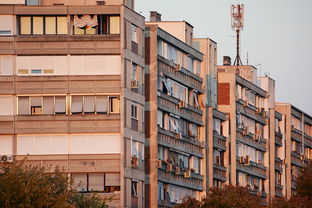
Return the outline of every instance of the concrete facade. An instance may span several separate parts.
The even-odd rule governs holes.
[[[16,160],[23,160],[26,156],[28,164],[50,167],[60,166],[73,178],[76,184],[82,183],[76,188],[82,192],[98,191],[101,197],[113,197],[110,207],[145,207],[144,140],[144,108],[145,104],[144,93],[144,17],[133,11],[133,1],[108,0],[104,2],[92,0],[87,1],[67,0],[44,0],[40,1],[26,1],[27,5],[19,4],[0,4],[0,72],[0,103],[1,107],[0,118],[0,154],[14,155]]]

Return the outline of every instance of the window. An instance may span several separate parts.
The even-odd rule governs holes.
[[[131,80],[137,80],[137,65],[138,64],[132,63],[132,69]]]
[[[119,97],[111,97],[109,98],[110,106],[110,113],[119,113],[120,111],[120,101]]]
[[[44,34],[48,35],[59,34],[68,34],[68,30],[67,17],[65,16],[20,16],[19,21],[20,19],[20,34],[23,35],[28,35],[32,34],[33,35],[40,35]]]
[[[188,56],[187,59],[187,64],[188,68],[187,69],[192,72],[194,72],[194,68],[193,70],[194,65],[194,61],[192,57],[190,56]]]
[[[74,182],[74,187],[76,188],[78,192],[103,192],[108,193],[119,192],[120,190],[120,177],[119,173],[105,173],[107,174],[101,173],[72,173],[71,176]]]
[[[75,15],[71,17],[73,22],[73,30],[74,34],[79,35],[110,34],[120,34],[120,16],[114,15],[109,15],[111,16],[105,15]]]
[[[30,97],[24,97],[20,96],[22,97],[18,97],[18,115],[46,115],[61,114],[65,114],[66,112],[66,97],[64,96],[47,96],[39,97],[41,96],[35,97],[36,96]]]
[[[138,30],[137,26],[136,26],[132,24],[131,25],[131,31],[130,35],[131,37],[131,41],[133,41],[137,43],[138,41]]]
[[[137,190],[138,182],[134,181],[132,181],[131,184],[132,189],[131,190],[131,194],[133,197],[137,197],[138,195]]]
[[[100,114],[107,113],[108,97],[109,96],[102,96],[84,95],[86,96],[78,95],[74,95],[76,96],[71,96],[71,113],[74,114],[82,114],[95,113]]]
[[[26,5],[39,5],[39,0],[26,0]]]
[[[132,102],[131,105],[131,118],[136,119],[137,119],[137,108],[138,108],[136,103]]]
[[[0,15],[0,36],[5,35],[12,35],[13,27],[13,16],[11,15]]]

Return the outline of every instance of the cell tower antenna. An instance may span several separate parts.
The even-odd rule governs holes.
[[[231,24],[232,28],[236,33],[237,40],[236,43],[236,57],[234,63],[236,66],[242,65],[242,62],[240,56],[240,32],[243,28],[244,24],[244,6],[245,5],[241,4],[234,5],[234,3],[231,7]]]

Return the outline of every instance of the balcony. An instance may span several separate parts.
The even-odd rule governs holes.
[[[251,133],[247,133],[247,135],[243,135],[245,134],[243,129],[237,128],[236,133],[236,137],[238,142],[239,141],[243,143],[258,149],[262,151],[266,151],[266,140],[262,138],[258,137],[259,138],[255,137],[256,136]]]
[[[213,177],[216,179],[220,180],[224,182],[226,181],[226,167],[221,166],[214,164],[213,167]]]
[[[278,146],[282,146],[282,142],[283,134],[282,136],[281,132],[275,132],[275,144]]]
[[[6,37],[0,37],[0,48],[2,48],[6,54],[13,54],[15,53],[19,55],[25,54],[29,55],[34,54],[56,54],[54,55],[67,54],[120,54],[120,34],[115,35],[109,34],[111,35],[21,35],[13,37],[9,39]]]
[[[261,113],[257,113],[256,109],[255,107],[248,104],[247,106],[244,105],[241,100],[238,100],[236,103],[237,112],[239,112],[248,117],[264,125],[266,125],[266,116]]]
[[[276,197],[280,197],[279,198],[283,197],[283,185],[279,184],[275,184],[275,193]]]
[[[21,134],[56,133],[92,133],[105,132],[118,133],[120,130],[120,114],[80,114],[70,115],[61,114],[57,115],[34,115],[20,116],[0,117],[0,133],[10,134],[17,133]]]
[[[301,131],[296,129],[292,129],[291,134],[291,139],[298,142],[302,142],[302,132]]]
[[[173,61],[167,59],[159,55],[158,56],[158,61],[159,71],[164,74],[168,77],[179,82],[188,87],[196,90],[201,93],[203,93],[204,92],[202,88],[203,79],[195,74],[184,69],[180,67],[180,70],[177,64],[173,63]]]
[[[283,172],[283,163],[281,159],[276,157],[275,160],[275,170],[280,171],[278,172]]]
[[[238,156],[237,158],[237,164],[236,168],[240,171],[245,172],[251,175],[262,178],[262,179],[266,179],[266,169],[267,169],[264,165],[251,161],[250,160],[249,164],[241,164]]]
[[[173,149],[176,149],[183,152],[194,155],[201,158],[203,157],[201,144],[200,142],[196,140],[192,140],[187,138],[183,136],[178,138],[178,135],[174,133],[164,129],[158,127],[158,143],[161,145],[166,146]]]
[[[179,107],[180,100],[165,94],[161,93],[160,96],[157,97],[158,103],[158,105],[160,109],[174,114],[183,118],[199,125],[203,125],[202,117],[202,113],[203,114],[201,110],[196,108],[192,106],[187,105],[187,103],[185,107]]]
[[[167,171],[161,168],[159,168],[158,171],[158,177],[159,181],[161,181],[165,183],[174,184],[172,185],[180,186],[191,189],[199,191],[203,191],[203,182],[204,176],[191,172],[191,175],[186,177],[185,174],[186,173],[182,171],[178,174],[172,171]]]
[[[292,151],[291,154],[291,163],[297,166],[302,167],[303,167],[303,160],[301,160],[301,157],[299,153],[294,151]]]
[[[217,132],[217,131],[214,130],[213,133],[213,142],[214,148],[218,148],[223,150],[226,151],[226,137],[225,137]]]
[[[292,178],[291,183],[291,188],[295,190],[297,189],[297,185],[296,180],[295,178]]]
[[[309,147],[310,148],[312,148],[312,137],[306,134],[305,133],[304,141],[305,145]]]

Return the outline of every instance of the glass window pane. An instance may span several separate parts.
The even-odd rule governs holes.
[[[74,33],[75,35],[79,35],[84,34],[84,29],[78,28],[79,27],[74,27]]]
[[[56,17],[46,17],[45,22],[45,34],[56,34]]]
[[[57,34],[68,34],[67,18],[66,16],[62,17],[57,17]]]
[[[86,34],[96,34],[96,28],[95,28],[90,27],[86,29]]]
[[[89,191],[104,191],[104,175],[103,173],[98,174],[94,173],[95,174],[89,174]]]
[[[35,17],[37,16],[33,17],[33,34],[43,34],[43,17]]]
[[[119,34],[120,32],[120,17],[118,16],[113,16],[109,17],[109,26],[110,28],[109,27],[110,34]]]
[[[110,98],[110,112],[113,113],[119,113],[120,109],[120,102],[119,98],[115,97],[111,97],[113,98]]]
[[[31,17],[20,17],[20,34],[31,34]]]

